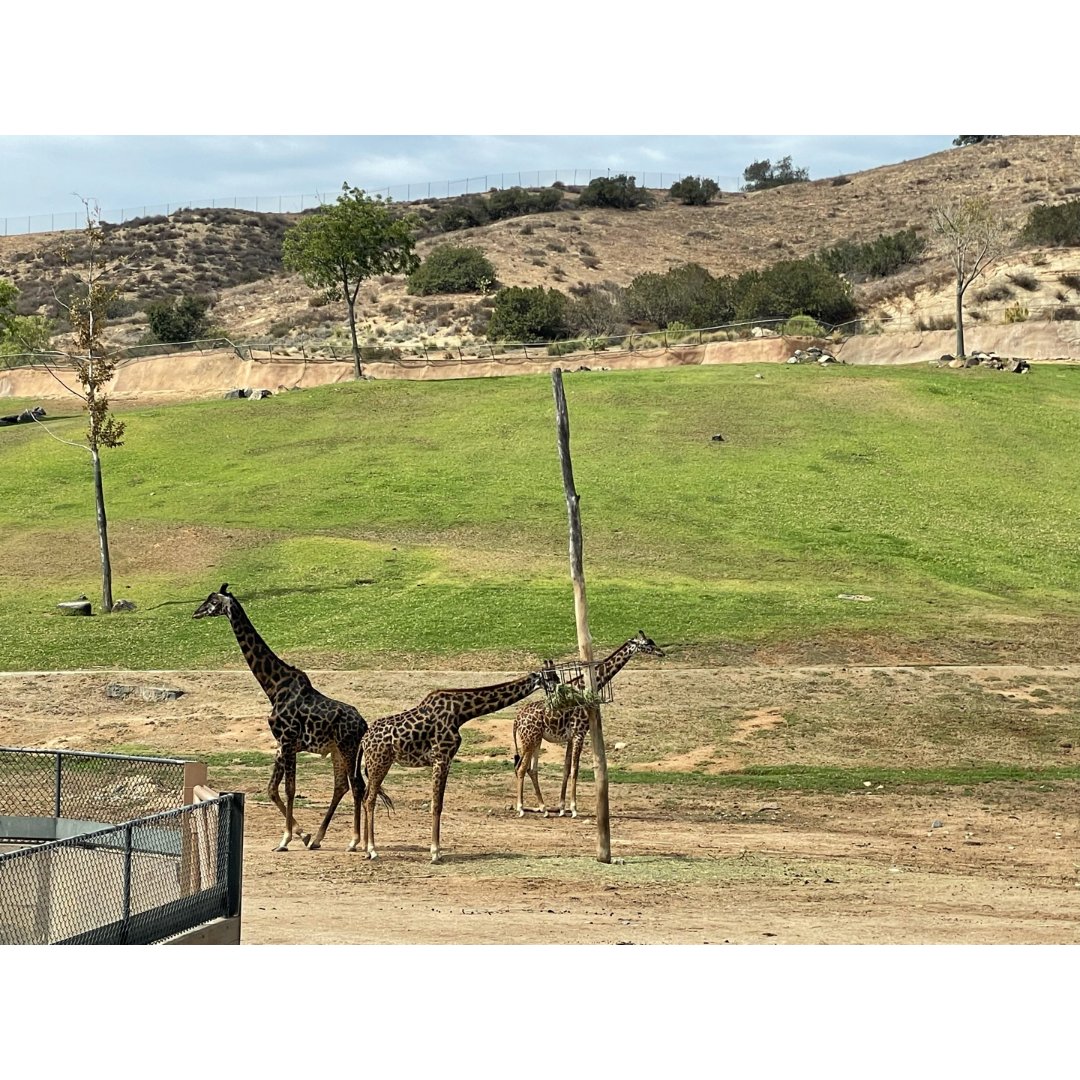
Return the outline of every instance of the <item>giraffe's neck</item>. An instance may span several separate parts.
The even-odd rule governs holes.
[[[490,714],[519,701],[538,687],[539,683],[536,673],[530,673],[517,679],[485,687],[436,691],[425,699],[426,704],[450,708],[453,726],[457,729],[467,721],[479,716]]]
[[[233,597],[228,614],[230,623],[245,658],[253,674],[271,701],[302,672],[281,660],[264,641],[249,619],[238,601]]]
[[[634,654],[637,650],[637,638],[631,638],[608,656],[597,664],[596,673],[597,690],[602,688],[616,675]]]

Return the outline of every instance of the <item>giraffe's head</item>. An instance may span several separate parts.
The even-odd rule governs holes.
[[[644,631],[639,629],[639,633],[637,637],[632,640],[631,644],[635,652],[646,653],[662,657],[665,655],[662,649],[650,638],[646,635]]]
[[[234,598],[228,591],[228,583],[222,585],[219,591],[211,593],[207,598],[196,610],[193,614],[193,618],[201,618],[228,615],[231,609]]]
[[[561,682],[559,675],[552,660],[548,659],[544,661],[541,671],[534,673],[537,688],[542,689],[545,695],[550,695]]]

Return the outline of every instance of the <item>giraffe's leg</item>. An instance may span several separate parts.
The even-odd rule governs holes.
[[[375,847],[374,834],[374,824],[377,795],[382,782],[389,770],[389,764],[381,761],[369,760],[368,767],[367,788],[362,801],[363,811],[363,837],[369,859],[374,859],[378,857]]]
[[[540,788],[538,781],[538,765],[540,749],[538,744],[531,754],[529,768],[529,775],[533,785],[537,799],[537,811],[545,817],[547,817],[548,813]]]
[[[572,730],[567,739],[561,790],[559,814],[560,817],[564,816],[566,811],[566,798],[568,782],[570,777],[574,737]]]
[[[351,790],[353,802],[353,835],[347,851],[355,851],[363,846],[362,833],[362,811],[365,794],[365,785],[361,770],[361,754],[359,746],[349,748],[345,755],[348,766],[348,780]]]
[[[573,738],[573,752],[571,778],[570,807],[571,817],[575,818],[578,816],[576,802],[576,791],[580,760],[585,740],[585,732],[579,732]]]
[[[296,749],[291,746],[279,746],[268,790],[271,799],[282,813],[285,818],[285,830],[281,842],[275,851],[288,851],[288,845],[300,831],[293,813],[293,805],[295,797],[296,773]],[[286,795],[285,803],[280,799],[279,788],[283,776],[285,781]],[[301,834],[302,842],[307,843],[310,839],[309,835]]]
[[[334,779],[334,786],[332,798],[327,812],[317,832],[308,845],[311,850],[318,850],[321,846],[322,842],[338,804],[348,788],[347,767],[343,756],[339,748],[335,746],[331,750]]]
[[[520,817],[524,816],[523,796],[524,782],[526,772],[531,778],[536,792],[539,805],[539,811],[546,814],[536,775],[536,761],[538,757],[539,749],[538,744],[539,740],[533,731],[524,729],[518,733],[521,737],[520,756],[515,768],[517,791],[516,813]]]
[[[436,758],[433,764],[432,785],[432,822],[431,863],[438,863],[441,857],[440,846],[440,831],[444,794],[449,771],[450,761]]]

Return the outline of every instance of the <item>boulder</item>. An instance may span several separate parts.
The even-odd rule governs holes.
[[[88,616],[92,615],[92,603],[88,600],[84,598],[79,600],[62,602],[57,605],[60,614],[71,616]]]
[[[114,602],[111,610],[114,613],[132,611],[136,610],[136,606],[133,601],[126,599],[121,599]]]
[[[966,366],[964,359],[958,357],[950,361],[947,366],[952,369],[960,369]]]
[[[247,388],[232,388],[223,395],[225,399],[236,399],[248,397],[250,392]]]
[[[256,400],[266,398],[273,395],[269,389],[263,388],[259,388],[257,389],[253,389],[248,392],[249,399]]]

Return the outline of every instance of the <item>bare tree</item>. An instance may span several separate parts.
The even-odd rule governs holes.
[[[118,295],[118,288],[106,280],[124,266],[117,260],[109,260],[104,256],[100,211],[86,199],[82,199],[86,216],[86,226],[82,233],[84,247],[77,253],[86,266],[79,274],[79,282],[65,299],[54,295],[58,304],[66,311],[71,328],[71,349],[52,351],[46,365],[51,375],[72,394],[81,399],[89,420],[86,443],[63,440],[50,431],[53,438],[88,451],[91,458],[102,572],[102,610],[107,613],[113,609],[112,577],[100,453],[101,449],[121,446],[125,425],[111,414],[106,389],[115,372],[115,361],[108,356],[102,336],[108,306]],[[75,260],[70,246],[62,254],[68,264]]]
[[[963,297],[969,285],[1000,257],[1005,248],[1009,232],[1008,224],[994,211],[986,200],[981,198],[968,198],[939,203],[930,209],[930,224],[939,250],[949,258],[956,273],[956,356],[965,356],[963,325]]]

